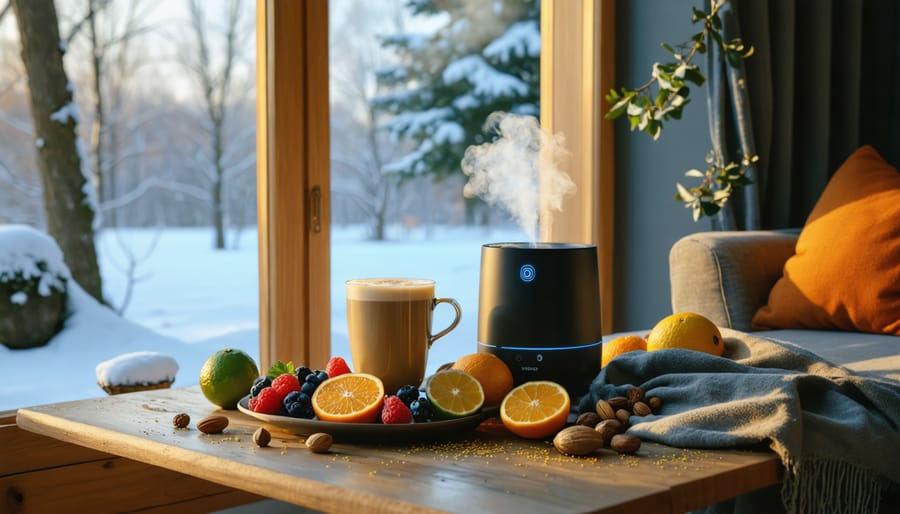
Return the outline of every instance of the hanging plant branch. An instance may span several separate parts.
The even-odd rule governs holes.
[[[681,119],[684,107],[690,102],[690,85],[702,86],[706,81],[706,77],[694,60],[699,54],[706,54],[709,45],[717,45],[729,66],[735,66],[753,54],[754,49],[744,45],[740,38],[726,40],[722,33],[722,23],[719,12],[727,0],[719,0],[712,3],[709,13],[693,8],[692,23],[702,23],[703,29],[690,37],[688,41],[675,46],[663,42],[661,46],[675,58],[667,63],[653,63],[650,80],[635,89],[621,88],[620,92],[612,88],[605,98],[611,106],[604,119],[613,120],[627,115],[631,131],[638,130],[646,133],[654,140],[659,139],[665,122]],[[718,163],[710,151],[705,172],[694,168],[686,172],[686,176],[702,179],[700,184],[689,189],[678,182],[676,199],[685,203],[685,207],[692,209],[695,222],[701,217],[714,215],[723,207],[736,187],[748,185],[752,182],[745,176],[748,168],[759,159],[754,155],[745,155],[739,163]]]

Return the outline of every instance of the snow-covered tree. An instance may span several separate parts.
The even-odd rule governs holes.
[[[540,0],[408,0],[406,6],[415,17],[443,17],[445,23],[432,34],[400,33],[383,36],[382,45],[396,52],[399,64],[380,68],[377,72],[380,94],[372,101],[375,107],[392,115],[384,126],[396,137],[416,142],[414,151],[389,164],[387,169],[404,176],[432,175],[437,181],[461,172],[460,162],[468,146],[482,143],[493,136],[484,132],[483,125],[492,112],[499,111],[538,116],[539,110]],[[467,208],[467,221],[473,222],[471,209]]]

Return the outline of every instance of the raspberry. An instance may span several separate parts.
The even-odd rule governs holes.
[[[300,391],[300,384],[297,376],[291,373],[284,373],[276,377],[272,382],[272,387],[279,391],[282,398],[283,398],[289,393],[293,391]]]
[[[348,365],[342,357],[336,356],[330,359],[327,364],[325,370],[329,378],[348,373],[352,373]]]
[[[282,402],[284,397],[278,390],[273,387],[269,387],[262,390],[254,400],[256,400],[254,411],[259,413],[276,415],[281,413],[283,406]]]
[[[383,406],[381,415],[382,423],[387,424],[392,424],[409,423],[413,421],[413,417],[409,408],[399,397],[391,395],[386,397]]]

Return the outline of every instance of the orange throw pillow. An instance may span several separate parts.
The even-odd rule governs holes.
[[[801,231],[796,246],[796,254],[786,261],[783,274],[770,292],[768,303],[757,311],[752,321],[752,330],[797,328],[854,331],[895,335],[900,335],[900,173],[882,159],[873,147],[863,146],[850,156],[831,178]]]

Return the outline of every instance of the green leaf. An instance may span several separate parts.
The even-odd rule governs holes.
[[[702,86],[705,82],[706,79],[704,74],[700,70],[697,66],[692,66],[685,69],[684,80],[691,82],[698,86]]]
[[[726,59],[729,65],[733,67],[740,67],[742,59],[742,55],[736,51],[730,50],[725,52]]]
[[[668,52],[674,55],[677,54],[677,53],[674,48],[670,45],[664,42],[662,43],[661,44],[662,48],[664,49]]]
[[[278,360],[268,369],[267,376],[274,379],[284,373],[293,373],[295,368],[292,361],[285,363],[279,360]]]
[[[711,17],[711,23],[715,31],[720,31],[722,29],[722,25],[721,18],[717,15],[719,14],[716,14]]]
[[[604,117],[605,119],[609,120],[616,119],[623,115],[626,111],[629,105],[636,94],[637,93],[631,92],[622,98],[610,108],[610,109]]]
[[[696,23],[698,21],[706,18],[706,12],[702,10],[695,7],[693,7],[692,10],[692,22]]]
[[[706,201],[700,201],[700,207],[702,211],[703,215],[710,216],[714,215],[721,209],[718,205],[712,202]]]

